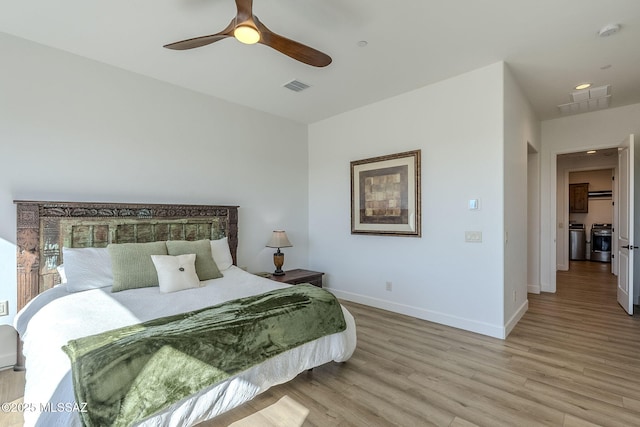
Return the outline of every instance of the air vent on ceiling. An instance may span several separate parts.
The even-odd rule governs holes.
[[[298,92],[302,91],[310,87],[311,86],[304,83],[294,79],[294,80],[291,81],[283,85],[283,87],[287,88],[293,91]]]
[[[611,86],[608,85],[572,92],[570,95],[571,103],[557,105],[562,114],[570,114],[581,113],[610,107],[611,93]]]

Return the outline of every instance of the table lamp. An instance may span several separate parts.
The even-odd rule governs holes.
[[[277,248],[277,250],[274,254],[273,258],[276,269],[272,274],[275,276],[281,276],[286,274],[282,269],[284,262],[284,254],[280,250],[280,248],[287,247],[292,247],[292,245],[288,239],[286,233],[282,230],[274,230],[272,235],[266,246],[272,248]]]

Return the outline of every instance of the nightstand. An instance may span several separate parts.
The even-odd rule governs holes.
[[[320,272],[301,269],[294,269],[292,270],[285,271],[285,275],[279,276],[275,276],[271,273],[268,277],[269,279],[280,282],[294,285],[304,283],[309,283],[313,285],[322,288],[322,277],[325,273]]]

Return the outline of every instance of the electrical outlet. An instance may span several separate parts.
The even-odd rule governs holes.
[[[1,301],[0,304],[0,316],[6,316],[9,314],[8,305],[8,301]]]
[[[391,281],[387,281],[386,284],[386,290],[388,291],[392,291],[392,286],[393,286]]]

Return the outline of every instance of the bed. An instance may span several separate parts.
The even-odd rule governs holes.
[[[260,301],[287,293],[293,295],[303,291],[329,293],[310,285],[290,286],[248,273],[236,266],[238,234],[237,206],[162,205],[45,202],[17,201],[17,226],[18,294],[20,310],[13,323],[19,334],[20,353],[16,369],[26,368],[25,407],[25,426],[79,426],[86,422],[86,402],[78,401],[79,372],[68,351],[72,344],[130,328],[147,331],[155,321],[219,310],[227,310],[231,302]],[[224,377],[191,391],[184,397],[173,400],[155,412],[134,419],[134,425],[173,426],[196,425],[242,404],[270,387],[290,380],[303,371],[330,362],[344,362],[350,358],[356,346],[355,322],[345,307],[338,306],[345,324],[343,330],[316,337],[246,366],[231,370]],[[95,251],[104,255],[104,250],[171,241],[192,243],[206,241],[212,245],[211,255],[219,266],[221,277],[201,281],[198,286],[169,292],[157,286],[126,288],[113,293],[117,280],[110,286],[86,286],[63,281],[65,259]],[[192,366],[185,364],[183,371],[178,372],[179,378],[201,377],[192,373]],[[276,325],[275,329],[287,336],[287,325]],[[220,311],[211,316],[217,321]]]

